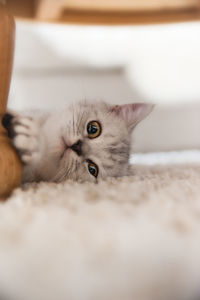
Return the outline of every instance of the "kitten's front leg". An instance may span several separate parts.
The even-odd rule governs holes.
[[[41,160],[44,152],[45,143],[41,129],[37,121],[30,117],[25,116],[21,115],[14,115],[7,113],[3,118],[2,122],[3,126],[7,129],[8,135],[11,139],[14,146],[18,152],[23,163],[27,165],[34,165],[38,164]]]

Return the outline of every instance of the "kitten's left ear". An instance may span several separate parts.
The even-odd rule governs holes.
[[[142,120],[151,112],[154,107],[154,105],[153,104],[141,103],[132,103],[134,104],[130,104],[118,105],[112,106],[112,112],[116,113],[115,114],[126,122],[128,127],[131,129],[132,129]]]

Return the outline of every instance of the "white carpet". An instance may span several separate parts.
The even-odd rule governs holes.
[[[156,166],[135,167],[133,176],[120,179],[110,179],[97,185],[87,183],[83,184],[68,182],[61,184],[49,184],[43,183],[26,186],[22,189],[17,189],[7,202],[0,204],[0,300],[161,300],[193,300],[200,299],[200,163],[191,165]]]

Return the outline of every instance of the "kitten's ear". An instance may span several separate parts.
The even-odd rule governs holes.
[[[132,103],[134,104],[130,104],[118,105],[112,106],[112,112],[114,113],[126,122],[129,128],[132,129],[142,120],[151,112],[154,106],[153,104],[141,103]]]

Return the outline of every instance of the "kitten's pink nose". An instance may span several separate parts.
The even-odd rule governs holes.
[[[79,140],[74,144],[70,147],[70,148],[80,156],[81,156],[82,152],[82,142],[83,141]]]

